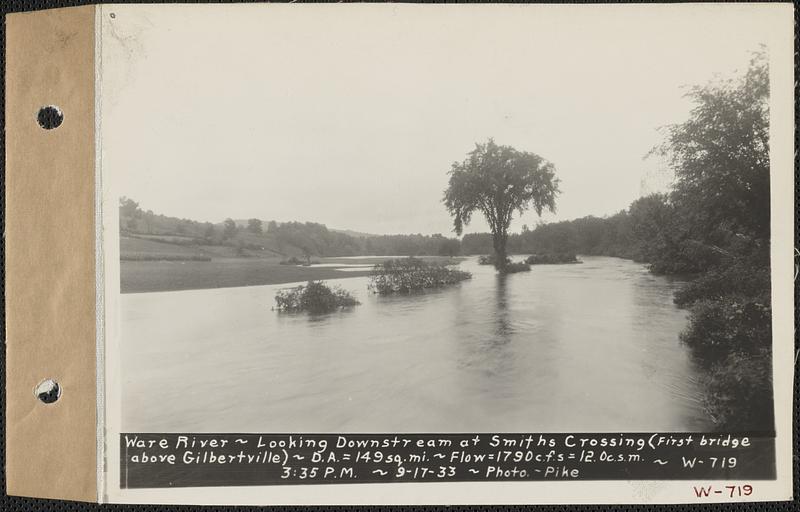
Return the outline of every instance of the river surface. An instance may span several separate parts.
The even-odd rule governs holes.
[[[474,257],[460,263],[474,278],[452,287],[409,296],[379,297],[367,291],[367,278],[349,278],[329,281],[354,293],[363,304],[352,309],[322,316],[280,314],[272,309],[278,285],[122,295],[122,430],[132,432],[500,432],[703,431],[711,426],[701,407],[698,370],[677,336],[687,323],[687,313],[674,307],[671,296],[680,283],[649,274],[642,265],[616,258],[583,257],[584,264],[534,266],[530,272],[498,277],[490,266],[478,266]]]

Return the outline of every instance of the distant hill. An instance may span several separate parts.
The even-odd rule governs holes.
[[[242,228],[246,228],[249,222],[249,219],[234,219],[234,221],[238,227]],[[266,226],[268,221],[261,220],[262,224]],[[216,224],[218,225],[222,225],[223,223],[221,222]]]
[[[331,232],[341,233],[352,237],[359,238],[363,238],[380,236],[382,235],[377,235],[350,230],[344,229],[340,229],[328,228]]]
[[[328,231],[335,233],[338,233],[350,236],[356,238],[363,238],[381,236],[370,233],[361,232],[347,229],[341,229],[331,228],[327,227]],[[247,228],[250,219],[233,219],[237,227],[242,228]],[[261,221],[265,231],[270,221],[261,219],[258,219]],[[292,222],[294,221],[283,222],[275,221],[278,226]],[[224,223],[221,222],[215,225],[221,225]]]
[[[285,222],[261,221],[261,233],[257,228],[249,229],[249,219],[228,219],[220,223],[202,222],[184,218],[170,217],[141,209],[136,201],[123,197],[120,202],[120,221],[121,251],[124,258],[148,259],[150,255],[163,258],[202,257],[227,257],[298,258],[374,255],[420,256],[425,255],[454,255],[458,253],[459,241],[439,235],[376,235],[347,230],[327,228],[324,224],[311,222]]]
[[[327,227],[328,231],[347,235],[356,238],[361,238],[381,236],[370,233],[361,232],[347,229],[339,229]],[[237,227],[246,229],[249,224],[250,219],[233,219]],[[271,221],[260,219],[265,230]],[[289,223],[296,222],[294,221],[289,221],[283,222],[279,221],[275,221],[278,226]],[[220,222],[216,224],[220,226],[224,223]]]

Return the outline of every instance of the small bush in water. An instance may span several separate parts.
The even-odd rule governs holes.
[[[407,258],[388,260],[374,266],[371,272],[369,288],[379,294],[384,295],[395,293],[406,293],[431,288],[437,288],[454,284],[472,277],[469,272],[449,268],[445,265],[429,263],[417,258],[411,257]]]
[[[488,255],[481,255],[478,260],[479,265],[494,265],[495,263],[496,257],[493,253]],[[511,259],[507,257],[506,260],[506,264],[511,263]]]
[[[325,313],[334,311],[341,308],[350,307],[360,304],[350,293],[336,286],[330,287],[321,281],[310,281],[305,285],[301,285],[293,288],[280,290],[275,297],[277,309],[284,312],[294,312]]]
[[[530,265],[524,262],[512,262],[507,264],[504,270],[505,273],[514,273],[521,272],[530,271],[531,269]]]
[[[531,265],[538,264],[554,264],[577,263],[581,263],[574,253],[549,253],[545,254],[533,254],[526,259],[526,263]]]

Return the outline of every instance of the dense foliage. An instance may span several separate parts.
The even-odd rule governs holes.
[[[488,254],[479,256],[478,261],[478,265],[495,265],[496,259],[496,255],[492,253],[493,254]],[[508,257],[506,257],[506,267],[512,260]]]
[[[301,260],[296,257],[293,256],[285,260],[281,260],[278,264],[285,265],[304,265],[305,262]]]
[[[683,228],[684,221],[681,212],[673,206],[669,194],[654,194],[635,200],[629,208],[609,217],[601,218],[591,216],[573,220],[538,225],[532,230],[525,229],[520,233],[510,235],[508,241],[508,252],[514,254],[536,254],[549,256],[577,254],[614,256],[649,263],[653,272],[663,274],[693,274],[707,269],[719,260],[722,253],[719,247],[692,239]],[[489,234],[472,234],[464,236],[462,243],[462,254],[472,254],[491,251]]]
[[[504,269],[505,273],[509,273],[526,272],[531,270],[530,264],[521,261],[519,262],[511,262],[506,265]]]
[[[540,216],[545,208],[555,213],[555,199],[559,192],[554,166],[536,154],[519,151],[509,146],[498,145],[490,138],[486,143],[476,145],[463,162],[456,162],[452,164],[448,186],[443,201],[454,220],[454,231],[460,235],[475,211],[482,213],[490,227],[492,234],[492,245],[495,255],[495,267],[502,272],[506,267],[508,231],[514,211],[521,213],[531,208]]]
[[[690,325],[681,337],[709,368],[706,381],[708,391],[707,408],[720,429],[773,429],[772,354],[769,248],[770,240],[768,62],[765,54],[757,53],[744,77],[734,80],[720,81],[691,89],[688,95],[696,104],[687,122],[669,127],[663,144],[654,151],[668,158],[677,178],[667,203],[681,214],[668,220],[669,231],[679,241],[678,254],[702,273],[693,283],[676,295],[676,302],[691,308]],[[666,256],[656,256],[655,264]]]
[[[283,312],[306,312],[314,314],[320,314],[332,312],[340,309],[355,306],[359,303],[350,293],[336,286],[331,287],[320,281],[310,281],[306,284],[287,289],[279,290],[275,297],[276,309]]]
[[[407,293],[432,288],[438,288],[458,283],[472,277],[470,273],[449,267],[445,265],[427,262],[417,258],[410,257],[399,259],[391,259],[375,265],[370,274],[370,289],[379,294],[384,295],[396,293]]]
[[[581,263],[574,253],[547,253],[543,254],[531,254],[524,262],[530,265],[543,264],[560,264]]]
[[[713,421],[721,430],[736,431],[750,431],[758,429],[768,432],[774,430],[773,392],[771,375],[772,369],[770,348],[756,354],[747,354],[733,351],[711,367],[706,378],[707,388],[706,402],[708,411]]]

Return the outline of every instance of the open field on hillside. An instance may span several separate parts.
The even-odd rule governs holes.
[[[124,236],[120,237],[120,256],[122,260],[190,260],[204,258],[231,258],[244,257],[273,259],[277,262],[283,257],[274,251],[267,248],[261,249],[244,248],[240,249],[234,246],[222,245],[205,245],[193,243],[191,238],[184,237],[156,236],[139,235],[133,236]]]

